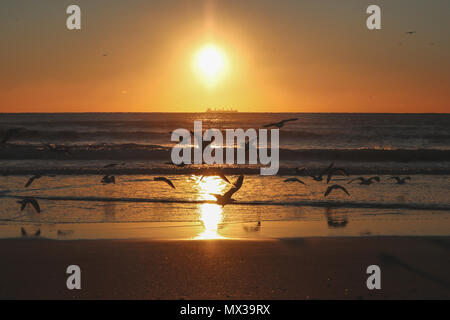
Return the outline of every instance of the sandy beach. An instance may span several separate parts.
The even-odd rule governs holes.
[[[450,274],[449,237],[345,237],[341,238],[307,238],[301,239],[256,241],[228,240],[178,241],[122,240],[64,241],[16,239],[0,240],[0,254],[2,258],[0,265],[0,299],[231,299],[450,299]],[[79,265],[82,273],[82,290],[66,290],[66,267],[73,264]],[[368,290],[366,286],[366,268],[373,264],[379,265],[382,273],[382,290]]]

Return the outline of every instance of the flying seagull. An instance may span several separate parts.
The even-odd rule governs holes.
[[[299,119],[297,118],[292,118],[290,119],[286,119],[279,122],[273,123],[268,124],[264,125],[264,128],[275,127],[282,128],[285,124],[285,123],[293,121],[297,121]]]
[[[115,184],[115,177],[113,176],[109,176],[107,175],[103,177],[101,181],[104,184],[111,184],[111,183]]]
[[[172,181],[164,177],[156,177],[155,176],[154,181],[161,181],[166,183],[171,187],[174,189],[176,188],[172,182]]]
[[[343,191],[349,196],[350,196],[350,195],[347,190],[343,187],[339,185],[335,184],[336,185],[329,186],[326,191],[324,195],[326,198],[333,190],[338,189],[339,189]]]
[[[409,177],[399,178],[401,177],[392,177],[389,179],[394,179],[398,182],[396,183],[402,185],[406,183],[407,180],[411,180],[411,178]]]
[[[327,185],[331,180],[333,175],[338,174],[343,175],[348,177],[349,175],[348,173],[345,169],[341,168],[331,168],[328,170]]]
[[[43,176],[41,175],[35,175],[31,177],[25,185],[25,188],[27,188],[35,181],[33,180],[39,179]]]
[[[359,185],[370,185],[375,181],[379,183],[380,181],[380,177],[376,176],[375,176],[367,179],[363,177],[360,177],[353,179],[348,182],[348,184],[350,184],[355,181],[360,181]]]
[[[35,175],[31,177],[30,178],[25,185],[25,188],[28,188],[34,181],[43,177],[45,176],[43,175]],[[48,177],[54,177],[57,175],[45,175]]]
[[[233,185],[232,188],[222,195],[218,194],[211,194],[217,199],[217,203],[223,206],[227,204],[233,203],[237,201],[231,197],[242,187],[244,179],[244,175],[240,175],[236,181]]]
[[[323,176],[328,173],[330,172],[330,171],[334,166],[334,162],[331,163],[331,164],[318,175],[311,175],[310,173],[310,177],[314,180],[319,182],[322,181],[323,181]]]
[[[29,203],[34,208],[37,213],[40,213],[41,211],[39,204],[36,199],[32,198],[25,198],[17,202],[17,203],[21,204],[21,211],[23,211]]]
[[[308,185],[304,183],[304,182],[297,178],[289,178],[283,181],[286,182],[296,182],[300,183],[304,185]]]
[[[232,183],[229,180],[222,172],[218,171],[214,171],[213,174],[217,176],[227,183],[230,184]],[[202,181],[204,177],[204,175],[202,175],[200,179],[200,181]]]

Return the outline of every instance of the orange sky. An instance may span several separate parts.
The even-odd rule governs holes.
[[[107,2],[82,0],[76,1],[82,10],[82,31],[68,31],[65,26],[65,9],[72,1],[8,1],[0,3],[0,30],[2,42],[0,53],[0,112],[172,112],[203,111],[209,107],[231,107],[251,112],[449,112],[450,89],[450,2],[437,0],[432,3],[418,0],[376,1],[382,8],[382,31],[369,31],[365,26],[367,2],[357,0],[337,1],[280,1],[258,0],[177,1],[111,0]],[[212,87],[206,86],[192,67],[195,54],[201,47],[211,42],[222,50],[228,61],[228,72]],[[404,34],[410,30],[418,30],[416,35]]]

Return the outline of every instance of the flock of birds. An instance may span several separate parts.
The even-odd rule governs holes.
[[[312,178],[313,181],[320,182],[325,181],[325,176],[327,186],[332,180],[333,176],[338,175],[345,176],[349,177],[350,176],[344,168],[340,168],[334,167],[334,161],[328,167],[323,170],[317,175],[309,173],[307,168],[296,168],[295,171],[297,175],[306,175]],[[382,179],[378,176],[374,176],[369,178],[361,177],[355,178],[347,182],[348,185],[358,180],[360,185],[370,185],[376,182],[380,183]],[[323,196],[326,197],[335,190],[340,190],[349,196],[351,195],[346,188],[341,185],[337,184],[332,185],[328,186]],[[394,176],[388,179],[392,179],[396,180],[396,183],[402,185],[412,178],[408,177],[402,177]],[[283,182],[297,182],[306,185],[308,185],[297,177],[288,178]]]
[[[305,168],[296,168],[295,173],[296,177],[292,177],[283,181],[287,183],[296,182],[306,186],[307,184],[298,177],[301,176],[309,176],[313,181],[320,182],[326,182],[327,188],[324,193],[325,198],[334,191],[340,190],[349,196],[351,195],[346,188],[338,184],[327,185],[332,181],[333,176],[339,175],[348,177],[350,176],[344,168],[335,167],[333,161],[328,167],[316,174],[311,173],[309,169]],[[223,194],[211,194],[216,198],[217,204],[224,206],[237,202],[232,196],[241,189],[245,178],[241,174],[233,184],[219,168],[209,173],[217,176],[227,183],[231,185],[231,188]],[[27,197],[17,201],[21,206],[21,212],[28,206],[31,206],[38,213],[42,212],[37,199],[31,197]],[[45,144],[44,149],[48,151],[72,156],[72,153],[68,147],[64,146],[59,146],[52,144]],[[370,185],[381,181],[381,177],[375,176],[370,178],[360,177],[348,181],[348,185],[358,180],[360,185]],[[286,123],[299,120],[297,118],[291,118],[264,125],[265,128],[273,127],[282,128]],[[11,137],[22,129],[10,129],[0,142],[0,145],[6,144]],[[25,184],[25,189],[33,184],[33,182],[45,176],[50,177],[55,177],[55,175],[32,175]],[[112,175],[105,175],[100,181],[103,185],[116,183],[116,177]],[[165,177],[154,177],[153,181],[165,183],[172,188],[176,189],[174,183],[169,179]],[[412,178],[408,177],[399,177],[395,176],[390,178],[396,180],[397,184],[404,184]],[[103,169],[113,168],[118,166],[125,165],[125,163],[111,163],[104,166]],[[200,176],[201,181],[205,176]],[[167,163],[172,165],[174,163]]]

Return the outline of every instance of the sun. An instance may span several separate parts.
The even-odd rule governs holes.
[[[212,44],[208,44],[203,47],[195,54],[194,63],[194,68],[197,73],[199,73],[203,80],[204,80],[209,84],[213,84],[217,82],[221,76],[223,76],[226,70],[227,64],[227,59],[224,53],[221,49],[216,46]]]

